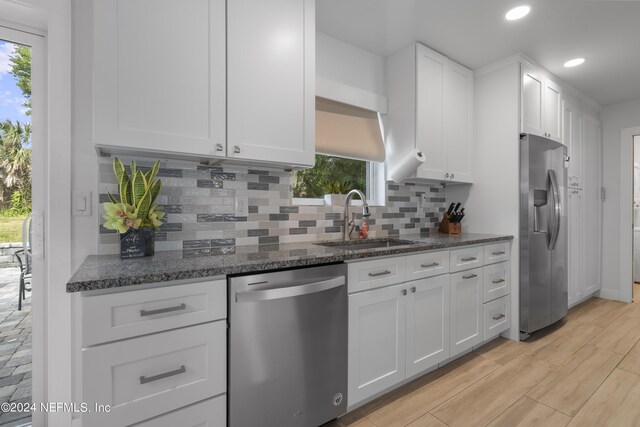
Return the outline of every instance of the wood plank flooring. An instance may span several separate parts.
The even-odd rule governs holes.
[[[525,342],[516,342],[500,338],[438,370],[432,372],[386,395],[325,426],[328,427],[405,427],[488,426],[494,427],[533,426],[557,427],[568,426],[640,426],[640,298],[634,298],[637,302],[630,304],[593,298],[570,310],[565,320],[538,333]],[[634,296],[640,296],[640,285],[634,285]]]

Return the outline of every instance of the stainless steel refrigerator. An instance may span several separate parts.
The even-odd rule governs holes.
[[[524,133],[520,139],[520,325],[521,339],[526,339],[531,333],[557,322],[566,316],[568,307],[568,256],[567,197],[566,148],[561,144],[546,138]]]

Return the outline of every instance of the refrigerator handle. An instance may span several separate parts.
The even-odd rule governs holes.
[[[552,214],[554,218],[553,222],[553,226],[549,242],[549,249],[552,250],[555,248],[559,234],[560,228],[561,211],[559,193],[558,185],[556,176],[555,171],[550,169],[548,172],[552,196],[553,197],[552,210]]]

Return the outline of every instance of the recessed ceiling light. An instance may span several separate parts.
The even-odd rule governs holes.
[[[585,58],[576,58],[569,60],[564,63],[564,67],[571,68],[569,67],[574,67],[582,64],[585,62]]]
[[[526,5],[522,5],[514,8],[508,11],[505,16],[506,19],[511,21],[516,20],[518,20],[526,16],[530,11],[530,7]]]

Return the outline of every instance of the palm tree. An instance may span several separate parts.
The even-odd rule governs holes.
[[[9,120],[3,120],[0,125],[0,201],[6,201],[8,197],[15,191],[20,191],[23,195],[30,194],[31,186],[31,125],[18,122],[14,123]]]

